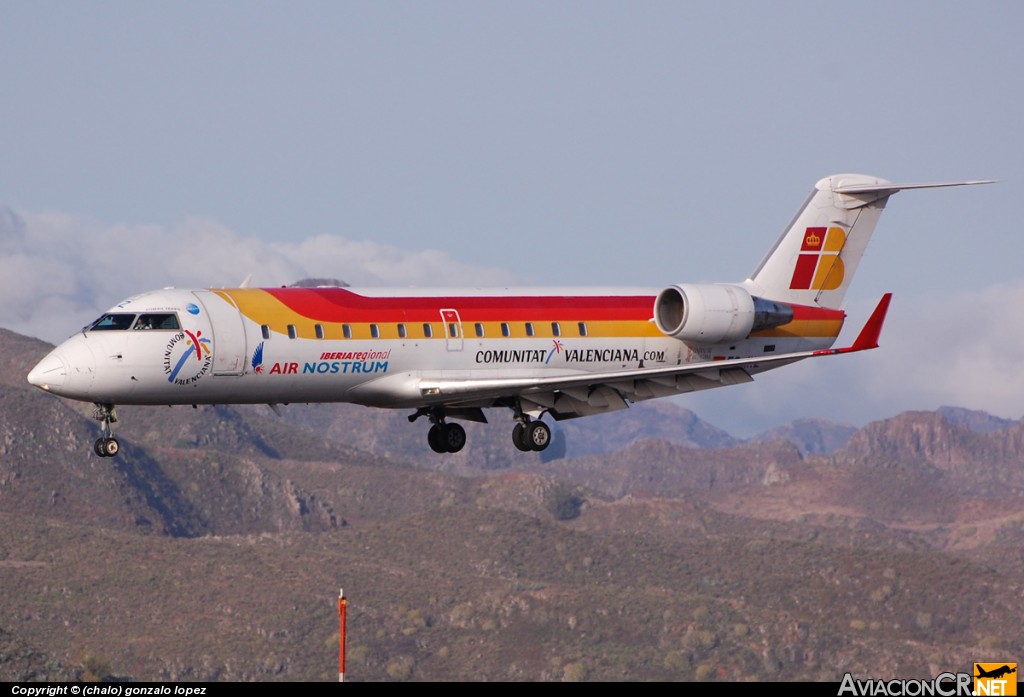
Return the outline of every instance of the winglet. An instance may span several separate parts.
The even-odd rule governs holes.
[[[851,346],[837,349],[830,349],[814,352],[818,355],[830,355],[867,350],[878,348],[878,341],[890,303],[893,293],[885,293],[879,302],[856,339]]]
[[[854,351],[873,349],[878,347],[878,341],[890,302],[892,297],[892,293],[886,293],[883,296],[856,339],[850,348]]]

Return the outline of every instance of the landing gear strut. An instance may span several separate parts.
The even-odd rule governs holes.
[[[117,422],[117,418],[114,405],[96,403],[96,408],[92,417],[101,422],[102,436],[95,441],[93,447],[95,454],[101,457],[114,457],[120,452],[120,445],[118,440],[112,436],[112,431],[111,424]]]

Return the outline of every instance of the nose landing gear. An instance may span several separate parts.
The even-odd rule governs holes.
[[[114,457],[120,452],[120,445],[118,440],[112,436],[112,431],[111,424],[117,422],[117,418],[114,405],[96,403],[96,408],[93,414],[93,418],[101,422],[102,433],[103,435],[94,442],[93,449],[96,455],[100,457]]]

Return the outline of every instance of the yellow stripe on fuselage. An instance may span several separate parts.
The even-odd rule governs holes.
[[[237,306],[241,313],[256,324],[266,326],[274,333],[289,336],[291,327],[296,338],[335,340],[419,340],[457,338],[449,336],[449,328],[441,321],[439,308],[437,322],[353,322],[349,323],[317,322],[296,312],[271,295],[259,289],[233,289],[229,291],[215,290],[216,294]],[[555,321],[560,331],[556,336],[552,321],[525,322],[473,321],[463,318],[461,329],[463,339],[523,339],[527,338],[560,339],[584,337],[579,319],[570,317],[562,321]],[[586,338],[664,338],[653,322],[644,320],[583,321]],[[798,319],[776,328],[752,333],[751,338],[837,337],[843,325],[842,319]],[[404,326],[406,337],[400,336],[400,326]],[[323,337],[317,335],[317,326],[322,328]],[[482,328],[482,337],[477,334],[477,324]],[[527,324],[532,325],[532,334],[528,333]]]
[[[791,338],[814,337],[829,337],[834,338],[838,336],[843,325],[843,320],[795,320],[787,324],[772,329],[755,332],[751,334],[751,338],[775,338],[786,337]]]

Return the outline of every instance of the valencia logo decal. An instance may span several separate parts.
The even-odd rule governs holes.
[[[174,334],[168,343],[164,353],[163,366],[169,382],[179,385],[190,385],[204,376],[209,370],[212,364],[212,356],[210,339],[202,337],[202,331],[193,332],[188,330],[184,330]]]

